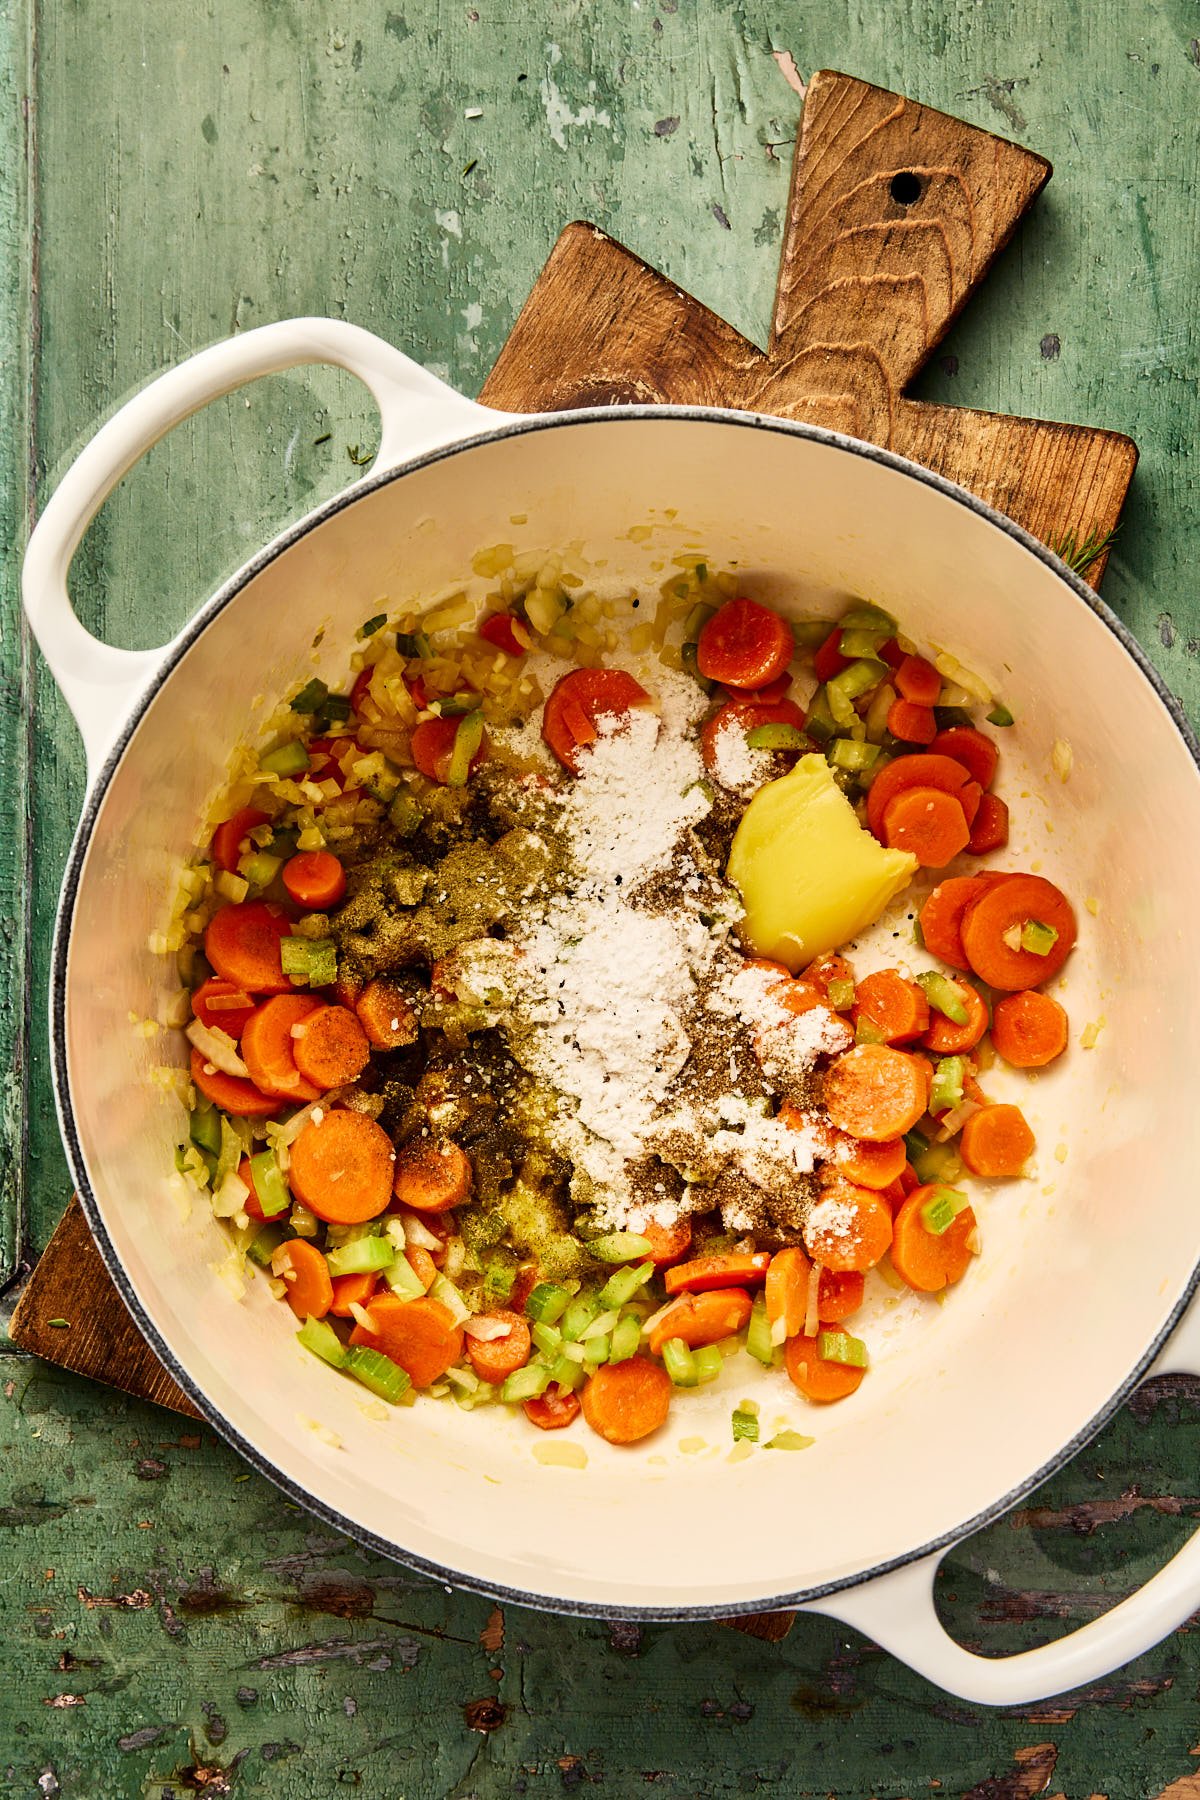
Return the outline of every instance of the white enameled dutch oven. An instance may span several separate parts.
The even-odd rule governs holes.
[[[565,1612],[679,1620],[800,1605],[853,1624],[944,1688],[983,1703],[1022,1703],[1097,1678],[1153,1644],[1200,1605],[1200,1536],[1136,1594],[1060,1642],[1000,1661],[966,1654],[937,1622],[932,1576],[947,1547],[998,1515],[1072,1455],[1149,1372],[1200,1370],[1200,1308],[1186,1316],[1200,1261],[1200,1114],[1185,1085],[1200,1060],[1200,985],[1192,935],[1200,871],[1200,782],[1195,739],[1136,644],[1090,590],[1041,545],[966,492],[892,454],[821,430],[757,415],[654,407],[510,418],[463,399],[385,343],[348,324],[314,319],[272,325],[207,349],[138,393],[88,444],[45,509],[24,561],[24,606],[88,748],[90,787],[66,876],[54,957],[51,1027],[60,1123],[78,1190],[114,1280],[159,1356],[221,1434],[295,1499],[366,1544],[446,1581]],[[982,1203],[984,1253],[944,1308],[923,1302],[920,1322],[888,1343],[856,1397],[827,1412],[805,1407],[782,1377],[735,1358],[717,1386],[681,1401],[657,1439],[620,1451],[585,1433],[586,1468],[542,1464],[543,1436],[498,1407],[467,1415],[447,1402],[368,1416],[347,1381],[296,1347],[292,1317],[257,1281],[240,1302],[216,1274],[226,1240],[198,1202],[186,1220],[167,1190],[182,1114],[151,1069],[185,1046],[133,1031],[129,1019],[161,1016],[174,988],[173,960],[149,953],[197,826],[220,789],[229,756],[271,703],[314,673],[313,640],[327,628],[316,669],[341,682],[356,626],[386,599],[394,611],[461,587],[475,549],[505,541],[552,549],[578,540],[613,581],[653,583],[684,541],[811,614],[827,610],[831,594],[868,596],[993,680],[1020,719],[1005,781],[1021,831],[1010,866],[1041,866],[1086,908],[1064,995],[1075,1027],[1105,1020],[1094,1051],[1077,1047],[1024,1098],[1041,1143],[1037,1180],[997,1187]],[[312,362],[338,365],[364,380],[383,414],[382,444],[373,470],[264,548],[161,650],[134,654],[98,644],[73,617],[65,578],[89,519],[139,455],[193,410],[254,377]],[[729,1460],[729,1409],[745,1393],[816,1440],[810,1450]],[[1054,740],[1071,746],[1071,780],[1050,775]]]

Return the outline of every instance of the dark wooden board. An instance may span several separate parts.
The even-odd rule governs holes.
[[[1116,525],[1138,456],[1132,440],[1116,432],[918,403],[905,391],[1003,248],[1052,172],[1044,158],[958,120],[843,74],[821,71],[810,80],[796,151],[770,342],[765,352],[596,227],[580,222],[563,231],[480,395],[489,405],[529,412],[641,401],[736,407],[811,421],[891,448],[963,484],[1054,546],[1104,540]],[[26,1287],[9,1326],[13,1342],[55,1363],[194,1417],[196,1409],[147,1346],[111,1283],[77,1201],[73,1200]],[[775,1641],[786,1633],[792,1614],[733,1621],[739,1629]],[[1102,553],[1086,571],[1094,583],[1104,570]]]

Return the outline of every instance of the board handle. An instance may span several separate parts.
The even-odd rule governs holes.
[[[934,1578],[946,1549],[800,1609],[824,1614],[854,1627],[941,1688],[965,1700],[991,1706],[1026,1705],[1102,1679],[1159,1643],[1191,1616],[1200,1604],[1200,1534],[1198,1530],[1155,1576],[1104,1614],[1052,1643],[1008,1657],[987,1658],[963,1649],[945,1630],[937,1616],[933,1595]],[[1200,1372],[1200,1300],[1194,1299],[1147,1377]]]
[[[466,399],[385,341],[348,322],[314,317],[275,322],[208,347],[161,375],[126,402],[96,433],[63,476],[31,536],[22,568],[22,595],[26,617],[83,736],[90,779],[107,753],[134,704],[153,679],[173,646],[134,652],[104,644],[89,633],[74,614],[67,583],[70,565],[89,523],[118,482],[166,432],[205,405],[253,379],[302,365],[327,364],[343,368],[364,382],[379,407],[383,431],[372,474],[433,449],[467,439],[502,423],[504,416]]]

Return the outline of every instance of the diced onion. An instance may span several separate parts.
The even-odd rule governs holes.
[[[349,1309],[356,1322],[362,1329],[374,1333],[374,1326],[369,1313],[367,1309],[357,1302],[351,1301],[349,1305]]]
[[[475,1393],[480,1386],[479,1379],[471,1369],[452,1367],[445,1372],[447,1381],[458,1386],[468,1393]]]
[[[467,1319],[463,1325],[464,1335],[482,1342],[491,1342],[511,1335],[513,1327],[510,1321],[483,1315],[476,1315]]]
[[[222,1030],[207,1027],[198,1019],[193,1019],[186,1029],[187,1038],[215,1068],[231,1076],[249,1079],[249,1070],[239,1054],[233,1039]]]
[[[443,1249],[443,1240],[430,1231],[415,1213],[408,1211],[400,1211],[399,1219],[403,1227],[405,1241],[409,1247],[421,1248],[432,1251]]]
[[[938,1140],[944,1142],[956,1135],[969,1118],[981,1109],[980,1103],[967,1098],[961,1104],[942,1116],[938,1133]]]
[[[787,1336],[787,1322],[785,1317],[781,1316],[771,1324],[770,1339],[772,1345],[777,1347],[785,1343]]]
[[[803,1327],[803,1336],[812,1338],[816,1335],[819,1325],[818,1300],[822,1266],[814,1261],[810,1268],[807,1287],[805,1317]]]
[[[1069,741],[1057,737],[1052,745],[1051,760],[1052,767],[1061,782],[1066,783],[1073,769],[1073,751]]]
[[[454,1236],[447,1239],[445,1246],[444,1275],[448,1281],[454,1281],[462,1272],[465,1265],[466,1251],[464,1242],[461,1237]]]

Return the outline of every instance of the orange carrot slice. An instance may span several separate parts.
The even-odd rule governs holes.
[[[878,1033],[882,1041],[889,1044],[908,1043],[919,1037],[929,1026],[929,1004],[920,987],[904,978],[895,969],[884,969],[867,976],[857,984],[852,1015],[856,1028],[863,1019]]]
[[[401,1204],[421,1212],[443,1212],[461,1203],[470,1191],[472,1172],[469,1160],[458,1145],[447,1139],[420,1138],[404,1145],[398,1153],[395,1170],[394,1191]]]
[[[1019,1108],[1009,1104],[990,1104],[971,1116],[963,1126],[959,1141],[959,1148],[963,1161],[971,1172],[981,1177],[1000,1178],[1019,1176],[1036,1146],[1033,1134]]]
[[[805,1398],[823,1404],[846,1398],[859,1387],[866,1370],[836,1363],[821,1357],[818,1350],[819,1338],[799,1335],[788,1340],[785,1352],[785,1365],[790,1379]]]
[[[280,1110],[282,1102],[276,1098],[265,1095],[249,1080],[224,1073],[208,1062],[200,1051],[194,1048],[190,1051],[190,1077],[196,1088],[215,1105],[234,1116],[250,1118],[265,1118],[274,1116]]]
[[[748,598],[736,598],[725,602],[700,630],[696,654],[698,671],[706,678],[748,689],[759,689],[785,673],[796,651],[791,627],[778,613]]]
[[[233,1039],[239,1040],[246,1023],[256,1008],[252,998],[234,983],[219,977],[209,977],[190,995],[193,1014],[207,1027],[223,1030]]]
[[[726,1254],[702,1256],[669,1268],[664,1273],[664,1286],[668,1294],[742,1286],[757,1285],[764,1281],[771,1260],[769,1252],[736,1252]]]
[[[366,1308],[373,1296],[380,1280],[378,1272],[344,1274],[333,1278],[333,1298],[329,1310],[334,1317],[354,1317],[352,1307],[356,1305]]]
[[[383,1213],[391,1197],[394,1160],[393,1146],[385,1131],[367,1115],[340,1109],[327,1112],[306,1124],[291,1147],[288,1178],[294,1194],[325,1222],[340,1224],[362,1223]]]
[[[466,1333],[466,1351],[476,1375],[494,1385],[501,1382],[528,1362],[532,1346],[530,1330],[525,1318],[515,1311],[499,1309],[481,1317],[508,1325],[510,1330],[506,1336],[485,1340]]]
[[[938,1055],[959,1054],[975,1047],[980,1041],[988,1027],[988,1009],[981,995],[967,982],[957,981],[952,984],[967,1013],[967,1023],[960,1025],[936,1010],[932,1012],[928,1027],[922,1039],[923,1045]]]
[[[424,1388],[439,1380],[461,1357],[464,1335],[448,1308],[439,1301],[426,1297],[404,1302],[391,1294],[373,1300],[367,1311],[371,1324],[370,1330],[358,1324],[350,1336],[350,1344],[363,1344],[381,1351],[407,1371],[415,1387]]]
[[[1005,847],[1009,839],[1009,809],[1006,803],[995,794],[983,793],[967,847],[971,854],[983,855]]]
[[[825,1184],[804,1228],[805,1246],[814,1261],[837,1272],[865,1272],[877,1264],[890,1246],[892,1238],[892,1218],[890,1208],[877,1192],[840,1179]]]
[[[528,1420],[541,1430],[558,1430],[569,1426],[579,1414],[581,1409],[578,1395],[553,1383],[542,1395],[532,1397],[523,1403],[523,1410]]]
[[[929,711],[936,705],[941,689],[941,678],[937,669],[926,659],[918,655],[906,654],[895,669],[894,684],[898,692],[905,700]]]
[[[288,1304],[299,1318],[322,1318],[329,1312],[333,1298],[333,1288],[326,1258],[315,1245],[302,1238],[293,1238],[280,1247],[286,1252],[287,1261],[282,1270]]]
[[[858,1140],[840,1133],[833,1145],[827,1164],[835,1173],[855,1185],[881,1191],[898,1179],[907,1159],[903,1138],[875,1142]]]
[[[845,1052],[833,1064],[825,1077],[824,1098],[826,1109],[833,1124],[851,1136],[871,1142],[883,1142],[900,1137],[913,1128],[926,1109],[927,1091],[925,1071],[913,1056],[888,1046],[864,1044]]]
[[[346,893],[346,877],[340,860],[330,852],[322,850],[299,853],[289,858],[282,871],[283,883],[289,895],[300,905],[311,910],[325,910],[338,904]]]
[[[1069,1034],[1068,1017],[1062,1006],[1052,997],[1034,990],[1025,990],[1007,995],[996,1004],[992,1027],[992,1040],[998,1054],[1015,1068],[1042,1068],[1066,1050]]]
[[[933,1184],[914,1188],[899,1209],[893,1227],[892,1264],[898,1275],[912,1288],[921,1292],[936,1292],[960,1280],[971,1262],[972,1251],[969,1246],[977,1224],[973,1210],[968,1206],[956,1216],[945,1232],[935,1235],[928,1230],[921,1216],[922,1207],[939,1191]]]
[[[216,973],[250,993],[284,993],[293,991],[289,978],[282,971],[279,946],[282,939],[290,935],[290,924],[279,907],[264,901],[226,905],[214,915],[205,932],[205,954]]]
[[[682,1338],[692,1349],[713,1344],[742,1330],[749,1322],[753,1305],[749,1295],[742,1287],[696,1293],[685,1292],[667,1306],[651,1330],[647,1340],[650,1350],[657,1355],[661,1354],[663,1345],[672,1338]]]
[[[690,1217],[684,1215],[668,1227],[651,1222],[642,1227],[640,1233],[650,1244],[649,1257],[659,1268],[677,1261],[691,1248],[693,1233]]]
[[[417,1015],[397,985],[378,977],[367,984],[352,1003],[369,1042],[374,1048],[385,1049],[400,1048],[415,1042],[419,1034]]]
[[[235,873],[241,853],[241,845],[250,831],[267,822],[267,814],[253,808],[243,808],[215,828],[211,846],[213,862],[223,871]]]
[[[297,1069],[319,1092],[354,1082],[370,1060],[370,1043],[355,1013],[339,1005],[319,1005],[296,1025],[293,1038],[293,1052]]]
[[[968,726],[954,726],[940,732],[932,743],[933,753],[948,756],[962,764],[970,776],[984,790],[990,788],[995,777],[999,754],[995,742],[975,728]]]
[[[871,784],[867,796],[868,826],[877,837],[881,835],[886,808],[898,794],[911,787],[935,788],[953,795],[960,801],[968,826],[972,825],[982,792],[960,763],[949,757],[931,753],[918,753],[898,757],[884,768]]]
[[[264,1093],[295,1103],[313,1101],[321,1090],[305,1079],[295,1062],[293,1030],[300,1022],[319,1009],[322,1003],[311,996],[293,993],[276,995],[259,1006],[247,1022],[242,1034],[241,1053],[255,1085]]]
[[[956,797],[935,788],[911,787],[895,796],[888,804],[883,817],[882,836],[885,846],[913,854],[921,867],[942,868],[966,848],[971,833],[962,807]]]
[[[578,668],[563,676],[553,689],[543,708],[542,737],[559,762],[572,774],[578,773],[578,750],[597,737],[596,721],[602,717],[625,714],[633,708],[648,705],[649,697],[644,688],[625,670],[608,668]]]
[[[938,883],[922,906],[919,917],[922,939],[927,950],[954,968],[965,971],[969,967],[961,936],[961,923],[968,908],[992,886],[1009,877],[993,872],[978,875],[949,877]]]
[[[639,1441],[661,1427],[669,1413],[673,1385],[662,1364],[640,1355],[615,1364],[601,1366],[583,1388],[582,1409],[586,1421],[593,1430],[611,1444],[622,1445]]]
[[[931,707],[917,704],[901,697],[893,702],[887,713],[886,726],[891,735],[906,744],[929,745],[937,734],[936,718]]]
[[[970,906],[962,920],[962,941],[971,969],[990,986],[1009,991],[1031,988],[1049,981],[1061,968],[1077,939],[1077,922],[1071,903],[1055,884],[1039,876],[1021,873],[991,887]],[[1035,922],[1051,927],[1058,935],[1044,956],[1020,947],[1020,935],[1024,925]]]

